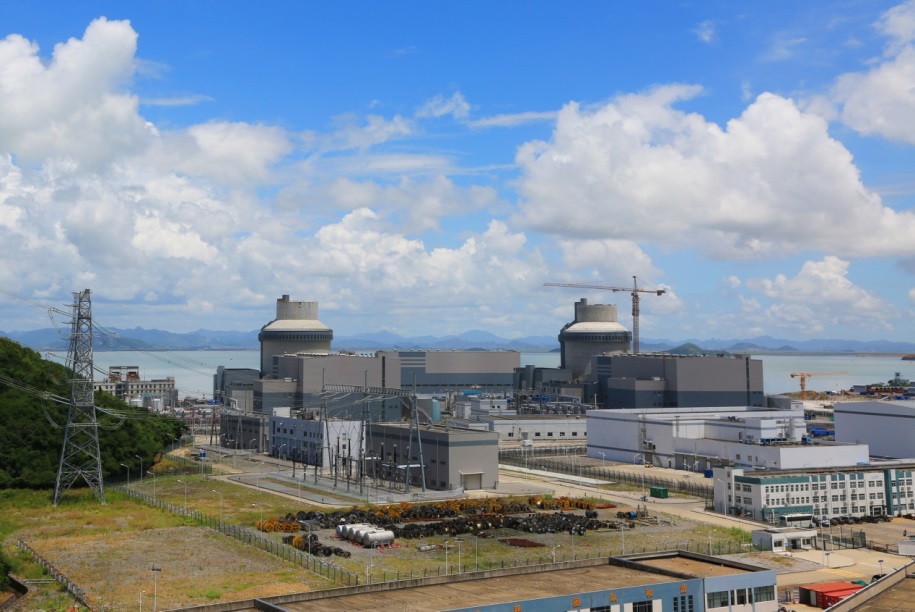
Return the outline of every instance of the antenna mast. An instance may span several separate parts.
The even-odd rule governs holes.
[[[94,402],[91,304],[90,289],[74,293],[71,335],[67,361],[72,374],[70,402],[54,496],[53,505],[57,506],[63,496],[79,478],[83,478],[101,503],[105,504],[100,448],[98,438],[98,427]]]

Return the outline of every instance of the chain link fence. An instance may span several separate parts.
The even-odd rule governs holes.
[[[647,487],[658,487],[705,499],[710,502],[713,496],[713,486],[688,478],[679,479],[662,477],[652,474],[648,468],[643,468],[649,473],[644,473],[592,465],[583,465],[579,459],[584,456],[584,449],[580,447],[539,448],[531,447],[526,449],[522,448],[499,449],[499,463],[532,469],[547,471],[611,482],[624,482]]]
[[[66,590],[69,593],[83,605],[91,609],[88,599],[86,591],[73,582],[64,574],[21,539],[17,539],[17,550],[24,552],[30,556],[34,562],[43,567],[54,580],[62,585]]]
[[[359,576],[327,561],[323,561],[293,547],[266,537],[255,531],[217,519],[195,510],[170,503],[142,492],[118,486],[115,489],[135,499],[154,507],[189,518],[200,525],[217,531],[248,545],[253,546],[288,562],[296,564],[341,586],[351,586],[359,584]]]

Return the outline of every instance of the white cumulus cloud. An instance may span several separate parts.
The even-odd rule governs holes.
[[[915,252],[910,236],[915,232],[915,214],[896,212],[882,205],[879,197],[864,186],[848,150],[829,135],[827,123],[821,117],[801,111],[793,101],[773,94],[762,94],[738,117],[728,121],[724,129],[695,113],[678,111],[673,104],[702,93],[696,86],[669,85],[642,94],[622,96],[597,109],[587,110],[572,102],[561,110],[550,142],[534,141],[521,146],[516,158],[522,173],[517,185],[523,200],[515,220],[519,225],[566,237],[636,240],[642,245],[654,243],[667,249],[695,247],[708,256],[724,259],[773,257],[811,248],[851,255],[900,255]]]
[[[767,312],[767,317],[783,326],[816,331],[842,324],[868,324],[874,328],[885,328],[889,319],[898,316],[893,307],[875,294],[854,284],[848,277],[850,263],[835,256],[826,256],[822,260],[805,262],[797,274],[790,278],[781,274],[772,279],[760,278],[747,279],[745,284],[747,288],[773,301]]]
[[[813,100],[811,106],[832,119],[837,119],[863,135],[874,135],[911,144],[915,142],[915,62],[915,48],[912,44],[915,39],[915,1],[910,0],[883,13],[875,26],[888,40],[884,56],[873,62],[869,69],[840,75],[829,93]]]
[[[116,155],[136,151],[144,146],[149,135],[146,123],[137,113],[138,99],[122,88],[133,76],[137,36],[127,21],[111,21],[101,18],[92,22],[86,29],[82,39],[72,39],[56,45],[48,63],[41,60],[38,46],[19,35],[11,35],[0,41],[0,141],[7,151],[15,151],[17,157],[35,163],[49,157],[68,157],[89,168],[107,163]]]

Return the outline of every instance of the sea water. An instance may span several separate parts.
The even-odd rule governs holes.
[[[893,378],[898,371],[903,378],[915,379],[915,361],[902,361],[899,356],[883,355],[766,355],[753,356],[763,362],[764,392],[770,395],[801,390],[799,378],[791,378],[791,373],[808,372],[846,372],[840,375],[814,375],[807,379],[807,390],[838,392],[857,384],[884,383]],[[181,397],[212,398],[213,377],[218,367],[259,369],[260,355],[259,350],[215,350],[211,351],[132,351],[94,352],[96,379],[101,379],[110,366],[137,366],[143,379],[174,377]],[[559,352],[524,352],[520,354],[520,364],[540,367],[559,367],[560,357]],[[67,355],[61,353],[49,353],[49,358],[62,363]]]

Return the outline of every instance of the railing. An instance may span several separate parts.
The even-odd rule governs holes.
[[[52,564],[44,558],[21,539],[17,539],[17,550],[26,552],[35,562],[43,567],[54,580],[64,586],[67,591],[84,606],[91,609],[86,591],[71,581],[64,573],[60,571]]]
[[[592,465],[581,465],[574,461],[556,460],[556,456],[583,456],[583,448],[573,447],[577,452],[564,452],[569,449],[536,448],[532,447],[528,449],[499,449],[499,463],[534,469],[567,474],[601,480],[623,482],[650,487],[659,487],[710,500],[713,495],[713,487],[705,483],[697,482],[693,479],[675,479],[655,476],[647,468],[645,473],[635,473],[631,471]]]

